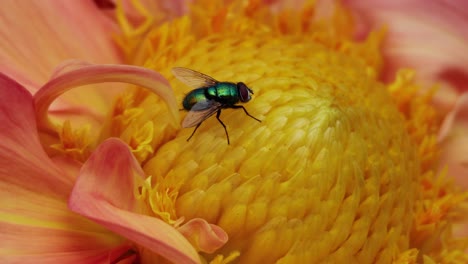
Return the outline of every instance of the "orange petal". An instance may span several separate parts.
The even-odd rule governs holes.
[[[179,231],[157,218],[135,213],[142,210],[135,197],[138,191],[138,183],[143,182],[143,171],[125,143],[118,139],[112,138],[102,143],[83,166],[69,201],[69,206],[72,210],[89,218],[130,240],[162,256],[175,263],[199,263],[198,253]]]
[[[397,70],[402,67],[408,67],[416,69],[419,80],[430,84],[435,81],[440,81],[446,84],[446,90],[442,90],[440,97],[434,98],[442,107],[449,109],[455,102],[456,97],[452,96],[447,97],[444,93],[462,92],[468,90],[468,52],[468,1],[426,1],[422,0],[400,1],[378,0],[347,0],[346,2],[356,11],[361,31],[360,35],[366,34],[370,30],[384,26],[388,26],[388,34],[384,48],[387,66],[384,74],[387,80],[392,80]]]
[[[224,245],[228,240],[228,236],[226,232],[220,227],[213,224],[209,224],[205,219],[195,218],[197,219],[192,219],[179,228],[178,229],[197,249],[199,251],[208,253],[212,253]]]
[[[64,172],[53,163],[44,152],[39,142],[36,127],[35,116],[31,94],[19,84],[0,73],[0,225],[1,257],[2,263],[21,263],[30,262],[32,258],[36,263],[68,263],[75,262],[84,263],[108,258],[110,253],[117,247],[122,244],[122,240],[82,217],[68,210],[66,200],[73,184],[74,175]]]
[[[34,99],[36,105],[38,125],[39,129],[53,133],[57,131],[48,119],[48,110],[53,101],[58,97],[69,90],[76,87],[91,84],[110,82],[123,82],[138,85],[147,88],[164,99],[170,111],[174,118],[174,125],[178,125],[178,114],[177,102],[168,82],[165,78],[156,72],[140,67],[125,65],[95,65],[75,60],[61,65],[55,72],[52,79],[47,83],[35,94]]]

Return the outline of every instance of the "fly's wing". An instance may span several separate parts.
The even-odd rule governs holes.
[[[219,82],[209,76],[193,70],[187,68],[179,67],[174,67],[173,69],[172,67],[172,72],[176,78],[185,84],[194,88],[197,88],[213,86]]]
[[[205,100],[197,103],[193,106],[184,119],[182,123],[182,127],[184,128],[193,127],[199,124],[214,114],[219,109],[222,107],[222,104],[213,100]]]

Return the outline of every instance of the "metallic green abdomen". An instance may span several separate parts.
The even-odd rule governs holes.
[[[184,109],[188,110],[192,110],[191,109],[196,103],[207,99],[206,95],[205,94],[205,90],[208,88],[200,88],[193,90],[189,93],[186,96],[183,101],[183,105]]]
[[[183,101],[183,107],[187,110],[191,110],[194,105],[198,102],[206,100],[213,100],[226,105],[231,105],[235,104],[239,102],[239,97],[238,90],[236,84],[227,82],[221,82],[213,86],[195,89],[190,92],[186,96]]]

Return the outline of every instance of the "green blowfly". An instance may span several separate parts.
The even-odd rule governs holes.
[[[190,69],[179,67],[174,67],[172,72],[177,79],[189,86],[196,88],[188,93],[183,100],[183,107],[188,113],[182,123],[182,127],[186,128],[195,126],[195,129],[187,140],[188,142],[195,133],[198,128],[204,121],[215,113],[218,121],[224,128],[226,135],[228,144],[230,144],[229,137],[225,124],[220,119],[221,110],[226,108],[243,109],[245,114],[259,122],[261,121],[248,113],[248,111],[241,105],[236,105],[239,103],[245,103],[251,100],[251,95],[254,92],[242,82],[235,83],[231,82],[220,82],[207,75],[201,73]]]

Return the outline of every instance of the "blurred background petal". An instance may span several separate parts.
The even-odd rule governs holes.
[[[118,49],[113,39],[113,34],[119,31],[117,24],[102,12],[93,1],[21,1],[7,0],[2,2],[2,7],[0,11],[0,70],[16,80],[34,94],[50,77],[55,67],[65,60],[77,58],[94,63],[117,63],[121,62]],[[105,89],[94,89],[97,87],[88,87],[79,91],[72,91],[66,94],[55,103],[51,109],[58,113],[67,114],[74,109],[85,107],[99,113],[106,111],[112,102],[112,96],[116,92],[107,85]]]
[[[416,70],[418,80],[428,85],[438,82],[442,83],[442,88],[435,98],[435,103],[445,111],[451,110],[455,103],[457,95],[468,90],[468,40],[468,1],[447,1],[401,0],[394,1],[382,0],[345,0],[344,2],[352,7],[356,14],[357,23],[359,27],[358,37],[363,37],[371,30],[385,26],[388,30],[387,38],[384,44],[384,53],[386,57],[386,69],[384,79],[388,81],[394,79],[396,71],[402,67],[409,67]]]

